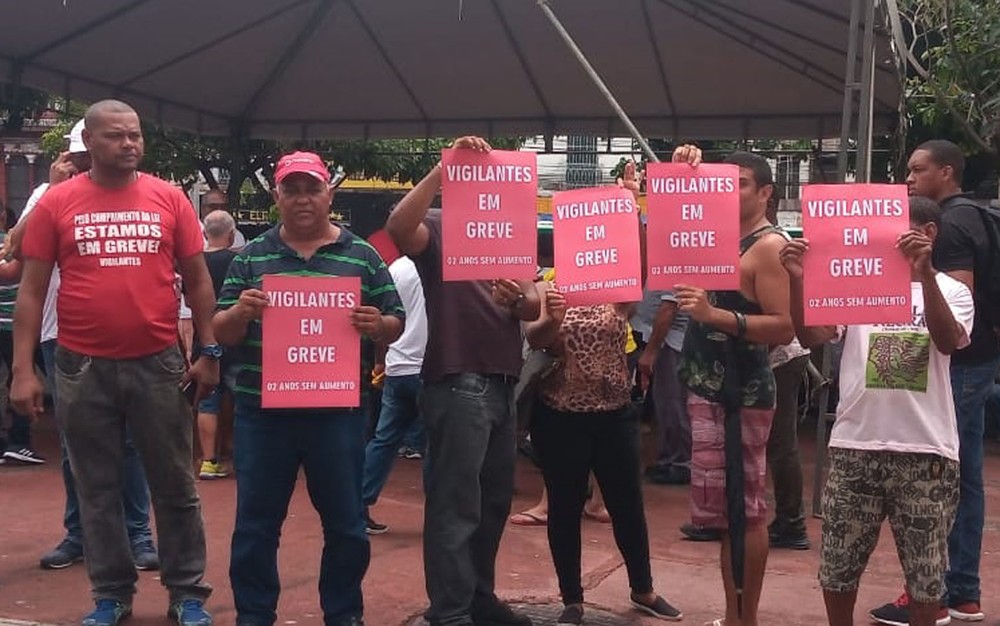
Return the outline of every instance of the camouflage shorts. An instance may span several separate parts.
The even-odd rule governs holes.
[[[889,519],[909,594],[916,602],[938,602],[944,593],[943,578],[948,565],[948,538],[955,516],[959,493],[959,462],[930,454],[902,453],[831,448],[829,474],[823,494],[823,520],[819,580],[824,590],[836,592],[848,592],[857,589],[861,576],[878,541],[883,520]]]

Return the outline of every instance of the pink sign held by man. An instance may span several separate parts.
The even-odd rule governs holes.
[[[739,266],[740,220],[739,167],[729,164],[702,164],[695,169],[683,163],[650,163],[647,167],[648,218],[648,285],[650,289],[669,290],[678,284],[688,284],[711,290],[735,290],[740,289]]]
[[[908,191],[904,185],[855,184],[851,185],[810,185],[803,188],[802,201],[803,236],[810,241],[810,254],[805,257],[804,302],[805,323],[809,326],[847,324],[908,323],[912,318],[909,262],[897,249],[897,238],[909,229]]]
[[[266,275],[263,279],[263,291],[267,294],[270,305],[264,310],[262,324],[262,408],[356,407],[360,405],[360,335],[351,323],[351,314],[361,302],[360,292],[361,284],[359,277],[309,277]]]
[[[445,281],[492,280],[499,275],[509,279],[532,280],[537,272],[537,213],[536,206],[537,184],[536,157],[534,153],[495,150],[479,151],[460,149],[447,149],[442,152],[442,249],[443,277]]]

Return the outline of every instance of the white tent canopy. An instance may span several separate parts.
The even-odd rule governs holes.
[[[0,78],[86,101],[116,96],[136,106],[144,117],[166,125],[207,134],[243,133],[249,136],[305,138],[539,134],[623,135],[624,127],[533,0],[0,0]],[[644,135],[682,138],[829,137],[840,134],[851,0],[548,0],[554,10]],[[897,115],[899,85],[885,40],[878,36],[874,88],[875,125],[883,127]]]

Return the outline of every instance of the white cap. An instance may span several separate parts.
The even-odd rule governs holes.
[[[82,133],[85,127],[85,121],[81,118],[73,127],[69,134],[65,135],[64,138],[69,139],[69,144],[68,151],[71,153],[83,153],[88,152],[87,148],[82,139]]]

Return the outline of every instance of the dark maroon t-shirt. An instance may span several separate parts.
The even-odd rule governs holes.
[[[501,308],[493,301],[489,281],[444,282],[442,278],[441,229],[440,211],[432,211],[424,221],[430,232],[430,242],[422,254],[413,258],[422,282],[425,297],[428,326],[428,338],[422,369],[423,381],[429,383],[438,382],[448,375],[461,373],[494,374],[518,376],[522,365],[522,336],[519,321],[506,309]]]

